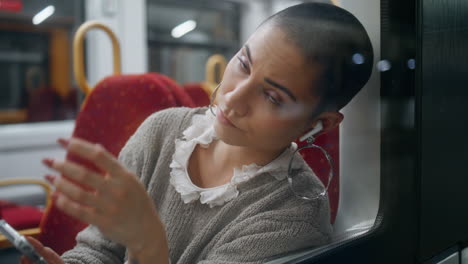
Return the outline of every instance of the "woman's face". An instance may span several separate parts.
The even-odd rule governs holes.
[[[231,59],[226,68],[222,82],[216,96],[217,118],[215,129],[220,139],[229,145],[245,146],[265,151],[277,151],[285,147],[308,130],[315,123],[309,118],[319,100],[313,94],[314,84],[320,73],[319,67],[308,66],[298,48],[289,42],[282,31],[267,24],[259,28],[249,39],[237,54]]]

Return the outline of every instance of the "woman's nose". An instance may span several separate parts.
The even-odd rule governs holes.
[[[239,84],[233,89],[225,94],[225,100],[226,106],[227,108],[232,110],[239,116],[243,116],[247,114],[249,110],[249,103],[251,99],[251,89],[248,84]]]

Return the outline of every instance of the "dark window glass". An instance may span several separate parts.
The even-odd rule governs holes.
[[[217,1],[163,1],[149,0],[147,9],[149,52],[149,70],[162,73],[168,75],[181,83],[203,81],[205,77],[205,63],[210,56],[216,53],[224,55],[228,59],[236,52],[239,46],[239,27],[240,5],[236,3]]]
[[[81,96],[73,82],[71,64],[73,35],[76,27],[83,22],[84,11],[84,0],[75,0],[66,2],[57,0],[45,1],[17,1],[21,3],[16,10],[1,9],[0,14],[0,69],[1,73],[0,78],[0,125],[13,123],[51,121],[69,119],[74,119],[77,113]]]

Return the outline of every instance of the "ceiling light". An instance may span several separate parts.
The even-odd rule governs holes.
[[[32,21],[34,25],[37,25],[41,23],[53,14],[54,14],[55,10],[55,7],[52,5],[50,5],[48,6],[39,12],[33,17]]]
[[[189,20],[180,24],[172,29],[171,34],[174,38],[179,38],[191,31],[195,29],[197,24],[194,20]]]

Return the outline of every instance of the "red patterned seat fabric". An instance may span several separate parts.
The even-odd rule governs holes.
[[[201,86],[201,84],[199,83],[188,83],[183,85],[185,90],[190,96],[194,102],[197,107],[199,107],[208,106],[210,102],[210,99],[208,95]]]
[[[5,220],[14,228],[18,230],[33,228],[37,228],[40,222],[43,215],[43,211],[37,207],[22,205],[17,205],[17,204],[5,201],[0,201],[0,218]]]
[[[163,82],[166,86],[166,87],[170,89],[178,106],[195,107],[196,105],[193,98],[181,87],[173,80],[170,78],[164,75],[156,73],[151,73],[159,77],[157,78]]]
[[[43,86],[33,90],[32,90],[28,96],[28,107],[27,105],[28,113],[28,122],[33,122],[50,121],[55,119],[55,108],[59,101],[59,97],[51,87]]]

